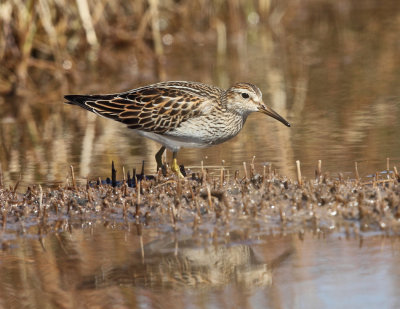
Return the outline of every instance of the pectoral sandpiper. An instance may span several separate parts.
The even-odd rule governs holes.
[[[98,95],[65,95],[66,103],[76,105],[102,116],[121,122],[141,135],[161,143],[162,146],[156,155],[157,169],[162,165],[162,155],[166,147],[173,152],[173,162],[171,168],[174,172],[181,176],[176,158],[178,150],[182,147],[192,148],[197,147],[206,147],[222,143],[236,136],[242,128],[249,114],[253,112],[260,112],[278,120],[289,127],[290,123],[265,104],[262,99],[262,94],[258,87],[249,83],[238,83],[226,90],[213,86],[197,82],[176,81],[158,83],[130,90],[122,93]]]

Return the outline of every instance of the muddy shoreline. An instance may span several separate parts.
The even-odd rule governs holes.
[[[322,235],[335,232],[345,236],[365,234],[370,232],[386,235],[398,235],[400,230],[400,185],[395,171],[375,174],[373,178],[363,179],[346,179],[331,177],[327,174],[318,175],[313,179],[302,178],[294,180],[278,174],[270,168],[265,167],[260,172],[250,165],[249,171],[234,172],[221,168],[220,175],[210,174],[206,168],[197,172],[189,171],[186,179],[179,179],[168,171],[166,177],[161,172],[150,177],[139,174],[135,177],[116,182],[110,181],[90,181],[85,185],[77,185],[73,175],[64,184],[54,188],[43,188],[39,185],[30,185],[24,193],[18,193],[18,185],[7,187],[4,183],[0,189],[0,199],[3,206],[1,211],[2,249],[12,246],[13,233],[23,238],[27,226],[36,226],[39,238],[51,233],[58,233],[93,222],[101,222],[106,225],[114,224],[122,229],[130,224],[135,224],[139,234],[149,228],[164,232],[172,232],[184,235],[193,235],[200,230],[219,242],[232,232],[246,230],[249,235],[261,235],[275,232],[298,233],[300,238],[305,231],[311,230]]]

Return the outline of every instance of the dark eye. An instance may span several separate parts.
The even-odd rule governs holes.
[[[241,93],[242,97],[246,99],[249,98],[249,94],[247,93],[242,93],[242,95]]]

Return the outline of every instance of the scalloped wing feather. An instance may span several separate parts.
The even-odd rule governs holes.
[[[210,105],[213,105],[213,99],[217,99],[217,95],[213,96],[201,95],[200,91],[190,87],[180,86],[176,88],[170,85],[166,87],[162,83],[158,84],[132,90],[124,93],[112,95],[87,95],[89,96],[74,95],[64,96],[69,102],[68,103],[78,105],[99,115],[119,121],[126,124],[129,128],[134,129],[157,133],[165,133],[177,127],[183,122],[190,118],[199,116],[203,114],[203,110],[209,109]]]

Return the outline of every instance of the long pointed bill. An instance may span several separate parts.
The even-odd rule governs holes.
[[[279,121],[288,127],[292,126],[290,124],[290,123],[281,116],[279,114],[269,107],[265,105],[261,105],[259,108],[259,110],[260,112],[265,114]]]

